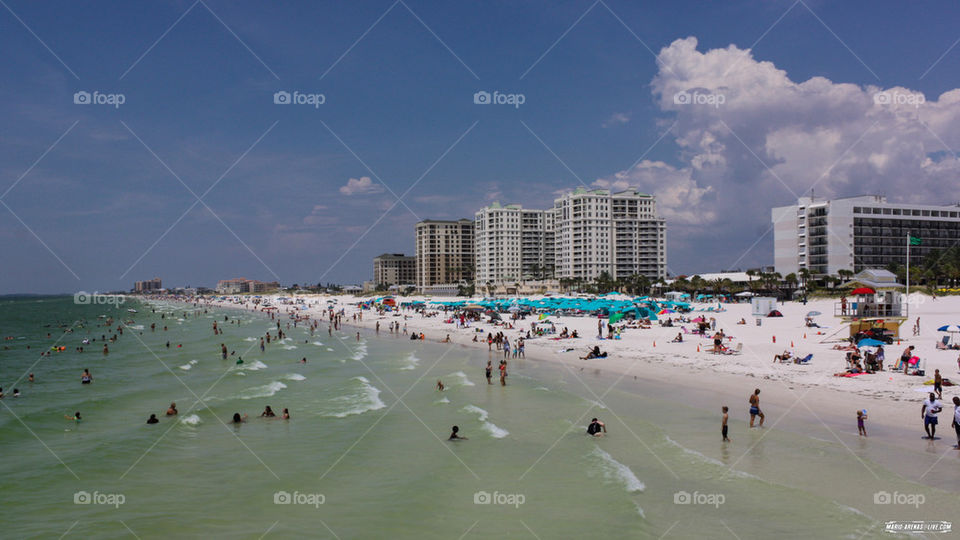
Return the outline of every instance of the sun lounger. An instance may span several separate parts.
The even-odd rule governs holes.
[[[736,347],[732,348],[727,348],[722,350],[722,354],[731,355],[738,355],[742,353],[743,345],[742,341],[741,343],[737,343]]]
[[[811,353],[802,358],[799,359],[796,363],[801,365],[805,365],[809,364],[813,357],[813,354]]]

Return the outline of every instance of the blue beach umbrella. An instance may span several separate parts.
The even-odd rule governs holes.
[[[884,345],[885,344],[881,341],[869,338],[861,339],[857,344],[857,348],[870,347],[875,347]]]
[[[954,325],[945,325],[938,328],[937,330],[941,332],[956,333],[960,332],[960,325]]]

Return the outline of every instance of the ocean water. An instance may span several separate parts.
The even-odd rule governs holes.
[[[362,332],[359,343],[353,330],[328,336],[324,323],[315,336],[280,319],[288,338],[259,350],[259,336],[276,332],[276,323],[260,315],[233,310],[199,311],[181,304],[129,302],[121,306],[74,305],[71,298],[0,299],[0,329],[7,349],[0,351],[0,383],[8,396],[0,402],[0,512],[3,537],[155,538],[186,537],[220,538],[303,537],[338,538],[594,538],[887,538],[885,520],[950,520],[960,502],[955,490],[928,487],[885,468],[880,450],[852,447],[819,433],[807,435],[777,427],[748,431],[739,419],[732,422],[732,444],[719,444],[718,415],[679,399],[644,390],[643,381],[611,379],[591,369],[525,360],[512,360],[507,387],[486,384],[483,373],[489,352]],[[607,422],[609,436],[595,440],[582,434],[593,415]],[[129,321],[123,334],[103,356],[101,336],[111,337],[119,321]],[[291,421],[258,417],[267,404],[277,412],[289,407]],[[446,441],[454,424],[469,441]],[[897,504],[877,504],[876,493],[891,493]],[[94,384],[80,385],[83,368],[92,370]],[[163,416],[170,402],[177,402],[179,416]],[[56,344],[67,348],[48,357],[38,355]],[[250,416],[239,426],[229,422],[235,412]],[[75,350],[84,338],[96,339],[81,354]],[[236,354],[221,360],[220,343]],[[159,415],[160,424],[144,423],[151,412]],[[80,410],[81,423],[63,418]],[[212,333],[214,320],[225,333]],[[22,397],[8,397],[16,386]],[[447,390],[435,390],[439,378]]]

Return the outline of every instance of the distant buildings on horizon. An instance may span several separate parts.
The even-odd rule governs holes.
[[[219,280],[216,288],[216,292],[222,294],[257,293],[263,293],[275,291],[280,289],[279,281],[265,282],[243,278],[232,278],[234,279]]]
[[[455,294],[458,284],[471,281],[479,285],[563,278],[589,280],[595,279],[606,273],[613,279],[642,274],[653,279],[666,277],[666,221],[658,215],[655,197],[632,189],[621,191],[575,189],[556,199],[551,209],[525,209],[519,205],[502,206],[497,203],[477,211],[473,220],[424,220],[415,225],[416,249],[415,261],[416,285],[421,292],[437,294]]]
[[[161,278],[155,277],[150,280],[139,281],[135,281],[134,292],[139,293],[148,293],[162,289],[162,283]]]

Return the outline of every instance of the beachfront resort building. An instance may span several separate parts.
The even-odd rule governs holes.
[[[162,289],[162,283],[161,278],[157,277],[150,280],[140,281],[136,281],[135,284],[134,291],[138,293],[148,293]]]
[[[385,286],[416,283],[417,278],[416,271],[416,256],[407,256],[401,253],[385,253],[373,258],[374,277],[373,282],[373,286]]]
[[[772,208],[771,215],[774,226],[774,260],[776,271],[784,275],[806,268],[812,276],[835,275],[840,270],[859,272],[867,268],[882,268],[891,263],[906,265],[909,237],[915,238],[909,247],[911,265],[918,264],[931,250],[942,250],[956,245],[960,237],[960,205],[947,206],[892,203],[879,194],[829,200],[809,197],[800,197],[795,205]]]
[[[559,278],[593,280],[606,271],[612,279],[624,278],[634,274],[644,275],[653,279],[666,277],[666,222],[658,215],[655,197],[632,189],[618,192],[603,189],[589,190],[580,188],[566,194],[554,201],[555,275]]]
[[[235,279],[220,280],[217,285],[216,292],[220,294],[257,293],[264,293],[278,290],[280,286],[278,282],[265,282],[243,278],[233,278]]]
[[[456,290],[457,283],[473,281],[475,264],[474,255],[474,223],[466,218],[454,221],[424,220],[415,225],[416,263],[416,286],[423,294],[432,294],[435,290],[442,291]]]
[[[552,276],[554,264],[554,211],[526,209],[519,205],[502,206],[497,202],[476,212],[474,223],[476,270],[476,283],[483,285],[487,283],[513,283],[527,280],[542,279]]]

